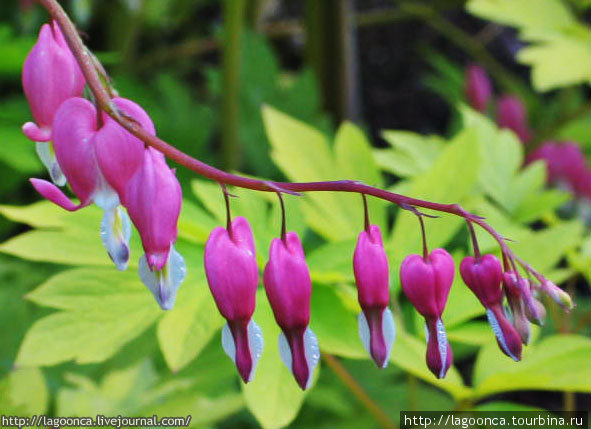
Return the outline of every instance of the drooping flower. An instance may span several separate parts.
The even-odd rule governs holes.
[[[262,331],[252,318],[255,308],[256,293],[259,280],[259,274],[255,254],[254,238],[248,221],[243,217],[237,217],[232,222],[229,228],[217,227],[211,233],[206,243],[204,256],[205,270],[209,286],[219,311],[227,321],[222,331],[222,342],[224,350],[234,362],[244,382],[250,382],[253,378],[257,363],[263,348],[263,340]]]
[[[310,301],[312,289],[311,280],[302,245],[298,236],[295,232],[288,232],[283,239],[274,239],[271,244],[269,260],[264,271],[264,282],[266,293],[276,320],[282,331],[279,337],[279,344],[280,354],[283,361],[293,374],[299,386],[303,389],[309,388],[313,375],[313,371],[319,360],[319,349],[317,339],[315,335],[308,326],[310,321]]]
[[[488,254],[483,256],[477,257],[468,256],[463,259],[460,265],[460,273],[465,283],[477,297],[481,303],[486,309],[487,318],[492,328],[500,348],[508,356],[517,361],[521,360],[522,342],[522,338],[505,316],[503,309],[503,296],[501,286],[503,279],[503,273],[501,263],[494,255]]]
[[[78,97],[82,95],[85,83],[83,75],[62,34],[58,24],[54,20],[52,23],[43,25],[40,31],[37,43],[33,46],[24,63],[22,77],[23,88],[35,122],[28,122],[23,125],[23,132],[28,138],[36,143],[37,153],[48,170],[53,181],[60,186],[65,185],[65,178],[62,173],[51,143],[51,129],[55,113],[64,101],[73,97]]]
[[[480,65],[472,64],[465,70],[465,91],[469,104],[475,109],[481,112],[485,112],[489,101],[492,96],[492,86],[489,78],[485,70]]]
[[[498,98],[497,109],[497,123],[502,128],[507,128],[513,131],[519,138],[523,144],[527,143],[531,138],[531,132],[528,123],[527,116],[527,112],[525,107],[520,99],[511,95],[506,95]]]
[[[152,148],[144,148],[142,164],[128,182],[124,194],[124,204],[133,223],[136,227],[140,236],[145,254],[140,258],[139,269],[140,278],[151,291],[162,309],[168,310],[174,306],[177,292],[186,275],[186,267],[183,257],[173,248],[177,238],[177,224],[182,202],[182,191],[179,183],[173,171],[167,165],[163,154]]]
[[[111,184],[118,188],[122,188],[138,168],[143,158],[143,144],[137,145],[138,140],[105,114],[102,117],[103,126],[99,127],[96,108],[90,101],[75,96],[65,101],[55,115],[52,127],[52,138],[55,149],[56,158],[75,195],[81,200],[77,206],[56,186],[46,181],[38,179],[30,179],[34,186],[43,196],[66,210],[74,211],[94,203],[104,210],[101,226],[101,238],[111,258],[119,269],[125,269],[129,258],[129,241],[131,233],[131,226],[127,214],[119,207],[120,199],[118,194]],[[115,106],[138,121],[150,132],[154,132],[153,125],[143,110],[133,102],[117,97],[113,102]]]
[[[408,255],[402,263],[400,271],[400,278],[403,291],[416,309],[425,319],[426,323],[427,343],[427,364],[431,371],[439,378],[443,378],[453,362],[452,351],[447,339],[447,335],[441,318],[455,274],[453,258],[445,249],[435,249],[425,258],[415,254]]]
[[[384,249],[380,230],[377,225],[372,225],[366,230],[362,231],[359,235],[353,258],[354,271],[358,293],[358,300],[362,310],[359,316],[359,332],[364,346],[378,367],[387,367],[388,360],[395,338],[395,327],[391,311],[388,307],[390,299],[389,292],[389,269],[387,256]]]

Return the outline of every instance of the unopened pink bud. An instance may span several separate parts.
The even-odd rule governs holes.
[[[388,259],[384,249],[380,230],[378,226],[372,224],[367,231],[362,231],[359,235],[353,258],[353,264],[358,293],[358,298],[362,311],[359,316],[359,330],[362,341],[378,367],[386,367],[395,337],[395,328],[392,315],[388,307],[389,303],[389,272]]]
[[[473,64],[466,69],[465,76],[465,88],[466,96],[470,105],[475,109],[481,112],[485,112],[488,102],[492,95],[492,86],[489,78],[485,70],[480,65]]]
[[[38,40],[24,62],[22,77],[23,88],[31,109],[36,124],[30,123],[25,124],[23,129],[28,138],[34,141],[41,142],[49,141],[51,136],[51,127],[55,114],[62,103],[69,98],[81,96],[85,85],[85,80],[75,59],[65,41],[58,24],[54,21],[50,24],[43,25],[40,31]]]
[[[259,281],[259,274],[255,254],[254,238],[248,221],[242,217],[238,217],[233,220],[229,231],[219,226],[213,230],[206,244],[204,256],[205,270],[209,286],[219,311],[228,322],[222,334],[222,342],[227,353],[235,363],[244,382],[252,380],[258,359],[262,353],[263,343],[261,330],[252,319],[255,308],[255,301],[257,288]]]
[[[319,350],[316,337],[309,327],[310,315],[310,302],[312,286],[308,267],[305,260],[304,251],[299,238],[295,232],[288,232],[283,239],[274,239],[271,244],[269,260],[264,271],[264,280],[265,290],[276,320],[282,331],[279,341],[280,353],[284,363],[292,372],[299,386],[303,389],[309,388],[312,379],[313,371],[319,359]]]

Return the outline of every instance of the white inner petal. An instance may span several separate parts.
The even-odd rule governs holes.
[[[58,163],[54,152],[50,142],[36,142],[35,146],[37,155],[38,155],[41,161],[48,171],[52,181],[58,186],[65,186],[66,182],[66,179]]]
[[[145,254],[140,258],[139,265],[139,274],[142,281],[151,291],[162,309],[168,310],[173,308],[176,298],[176,294],[186,275],[186,265],[183,257],[177,252],[171,243],[169,255],[166,265],[159,271],[151,271],[147,263]]]
[[[222,346],[225,353],[231,358],[234,363],[236,363],[236,348],[233,336],[229,327],[227,323],[223,326],[222,333]]]
[[[382,329],[387,350],[387,354],[388,359],[385,360],[383,367],[384,369],[388,364],[389,359],[395,340],[396,334],[396,330],[394,321],[392,313],[390,309],[386,308],[382,315]]]
[[[249,346],[252,360],[252,366],[251,371],[249,375],[248,381],[251,381],[254,377],[257,365],[263,350],[264,346],[264,341],[262,331],[258,324],[255,323],[253,319],[251,319],[247,327],[248,337]]]
[[[437,319],[436,324],[436,328],[438,347],[439,352],[441,361],[441,368],[439,378],[443,378],[446,372],[447,358],[447,350],[448,342],[446,332],[443,323],[441,319]]]
[[[313,331],[308,327],[304,334],[304,340],[305,354],[306,360],[308,365],[309,375],[308,379],[306,383],[306,389],[310,387],[313,377],[314,370],[318,363],[320,356],[320,352],[317,338]]]
[[[109,255],[119,270],[126,270],[129,258],[129,242],[131,235],[131,223],[127,213],[119,206],[104,210],[100,228],[100,233],[101,239]]]
[[[371,336],[367,320],[365,315],[363,311],[358,314],[358,326],[360,338],[364,347],[368,354],[372,355],[371,354],[370,344]]]
[[[503,351],[514,360],[517,361],[519,360],[510,350],[507,345],[503,332],[497,319],[494,313],[489,309],[486,310],[487,318],[492,329]]]
[[[279,351],[281,359],[285,366],[292,372],[292,358],[291,349],[287,340],[283,332],[281,332],[278,339]]]

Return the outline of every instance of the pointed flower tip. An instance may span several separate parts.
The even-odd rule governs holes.
[[[447,335],[442,320],[438,318],[434,319],[431,318],[426,320],[426,332],[427,348],[426,359],[427,365],[432,373],[439,379],[443,379],[446,375],[453,362],[453,355],[452,350],[447,339]]]
[[[359,334],[365,349],[374,361],[378,368],[385,368],[388,364],[389,359],[395,339],[396,333],[395,326],[392,314],[389,308],[376,308],[365,310],[359,314],[358,319]]]
[[[45,180],[33,178],[29,179],[29,180],[38,193],[48,200],[68,211],[76,211],[90,203],[88,202],[82,203],[77,205],[72,202],[57,186]]]
[[[317,337],[310,328],[300,329],[284,330],[280,333],[279,340],[279,346],[280,356],[284,364],[292,373],[297,383],[302,390],[308,389],[311,385],[313,378],[314,370],[318,363],[320,355]]]
[[[522,338],[512,324],[508,321],[503,312],[501,305],[500,304],[487,310],[487,318],[496,338],[498,344],[502,352],[515,361],[520,361],[522,352]]]
[[[251,318],[248,322],[243,320],[226,323],[222,331],[222,345],[225,352],[232,360],[235,364],[239,374],[245,384],[253,380],[258,362],[262,353],[264,342],[262,332],[259,326]]]

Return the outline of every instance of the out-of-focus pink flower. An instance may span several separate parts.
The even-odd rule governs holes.
[[[525,107],[520,99],[511,95],[506,95],[498,98],[497,111],[497,123],[502,128],[507,128],[513,131],[518,136],[522,143],[527,143],[531,138],[531,132],[528,124],[527,113]]]
[[[473,108],[481,112],[485,112],[489,101],[492,96],[492,87],[491,82],[485,70],[480,65],[472,64],[466,68],[465,75],[465,91],[468,102]]]
[[[280,355],[284,363],[293,374],[299,386],[303,389],[309,388],[312,379],[313,371],[318,362],[319,356],[319,349],[317,340],[315,335],[308,326],[310,321],[310,301],[312,288],[309,270],[305,260],[305,254],[298,235],[294,232],[288,232],[283,239],[274,239],[271,244],[269,260],[264,271],[264,280],[265,290],[276,320],[282,331],[279,340]]]
[[[546,141],[528,155],[526,163],[531,163],[538,160],[542,160],[545,162],[547,171],[547,180],[549,184],[566,188],[579,197],[584,197],[591,198],[591,171],[587,165],[586,158],[581,149],[578,143],[571,141],[560,142]]]
[[[36,143],[36,150],[41,160],[46,167],[53,181],[60,186],[65,185],[65,179],[61,171],[52,146],[49,142],[51,138],[51,128],[54,117],[61,104],[69,98],[81,96],[85,85],[85,80],[76,61],[64,39],[58,24],[54,21],[50,24],[43,25],[40,31],[37,43],[33,46],[24,63],[22,75],[22,84],[35,122],[28,122],[23,125],[23,132],[28,138]]]
[[[384,249],[380,230],[377,225],[371,225],[368,230],[362,231],[359,235],[353,258],[354,271],[358,293],[358,298],[362,311],[359,315],[359,330],[362,341],[366,349],[370,354],[378,367],[386,367],[395,337],[395,327],[392,315],[388,307],[390,299],[389,294],[389,269],[387,256]]]
[[[225,351],[234,362],[244,382],[252,381],[258,360],[262,352],[263,342],[262,332],[258,326],[252,319],[255,308],[256,293],[259,280],[259,274],[255,254],[254,238],[248,221],[242,217],[237,217],[232,222],[229,231],[222,227],[215,228],[210,235],[206,244],[204,253],[205,271],[210,289],[220,312],[227,322],[222,332],[222,343]]]
[[[425,318],[427,329],[427,364],[431,371],[439,378],[443,378],[453,362],[452,352],[441,317],[452,285],[455,273],[453,258],[445,249],[435,249],[425,258],[415,254],[408,255],[402,263],[400,271],[400,278],[403,291],[420,314]]]
[[[487,313],[487,317],[495,335],[500,348],[508,356],[517,361],[521,360],[522,343],[520,335],[506,318],[503,309],[503,296],[501,286],[503,279],[503,273],[500,261],[494,255],[488,254],[477,258],[468,256],[463,259],[460,266],[460,273],[465,283],[477,297],[486,309]]]

